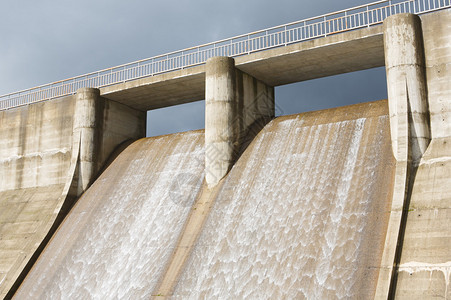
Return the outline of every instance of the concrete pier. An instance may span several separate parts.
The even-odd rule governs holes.
[[[451,268],[449,247],[451,239],[449,223],[450,195],[449,122],[449,68],[451,57],[449,53],[451,20],[451,10],[419,17],[411,14],[402,14],[389,17],[384,23],[384,41],[392,143],[393,153],[396,159],[396,166],[391,213],[376,294],[376,299],[396,298],[435,297],[450,298],[449,277]]]
[[[431,141],[420,161],[416,172],[411,194],[410,204],[407,217],[401,254],[399,264],[395,297],[403,299],[413,299],[417,297],[428,299],[436,298],[451,299],[451,228],[450,224],[451,208],[451,87],[451,8],[440,12],[425,15],[421,17],[423,34],[428,97],[428,104],[431,122]]]
[[[431,138],[430,134],[429,117],[427,101],[427,91],[425,73],[425,65],[421,26],[421,21],[418,16],[411,14],[399,14],[387,18],[384,22],[384,38],[385,56],[390,117],[393,152],[397,160],[407,160],[406,154],[414,161],[418,161],[426,150]],[[408,136],[412,137],[411,149],[408,150]]]
[[[205,158],[206,180],[210,187],[215,186],[228,172],[239,155],[242,147],[245,143],[247,135],[254,136],[274,115],[274,88],[269,86],[247,74],[235,68],[234,59],[229,57],[215,57],[207,60],[206,71],[206,89],[205,136],[206,154]]]
[[[205,158],[206,168],[206,180],[209,185],[215,185],[229,170],[232,165],[238,149],[238,128],[233,124],[238,109],[238,105],[235,93],[236,89],[236,82],[234,62],[233,58],[223,57],[216,57],[207,61],[206,74],[206,87],[205,136],[206,154]]]
[[[395,176],[391,209],[391,214],[388,226],[384,254],[382,258],[381,267],[376,294],[376,298],[386,298],[389,294],[393,295],[396,283],[397,269],[399,262],[406,219],[412,191],[412,187],[416,168],[430,141],[430,131],[424,54],[422,36],[421,21],[418,16],[411,14],[399,14],[387,18],[384,22],[384,43],[390,123],[392,151],[396,161]]]
[[[77,91],[76,97],[73,134],[75,148],[78,143],[79,145],[79,155],[77,196],[87,189],[92,182],[94,177],[98,170],[98,154],[100,145],[99,138],[102,127],[103,100],[100,96],[100,92],[98,89],[90,88],[82,88]]]

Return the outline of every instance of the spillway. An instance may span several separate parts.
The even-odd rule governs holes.
[[[204,166],[203,131],[139,140],[128,147],[108,168],[77,203],[33,269],[16,297],[20,299],[128,299],[149,298],[158,280],[158,274],[162,273],[190,210],[189,204],[179,201],[180,194],[184,194],[184,201],[194,201],[203,179]],[[177,185],[177,177],[185,178],[189,177],[191,184],[187,187]]]
[[[221,184],[202,229],[184,266],[178,274],[170,294],[176,298],[278,299],[282,298],[317,299],[362,297],[371,299],[374,295],[391,204],[394,161],[391,150],[387,101],[370,103],[276,118],[264,128],[245,151]],[[58,298],[133,299],[155,296],[190,214],[192,205],[204,186],[204,150],[203,130],[139,140],[124,150],[76,204],[33,268],[15,296],[19,299],[33,298],[52,299]]]
[[[174,294],[183,298],[202,299],[228,298],[233,299],[314,299],[373,298],[384,241],[391,200],[391,187],[394,163],[391,151],[386,101],[373,103],[279,118],[270,123],[258,136],[233,168],[225,181],[197,244],[175,289]]]

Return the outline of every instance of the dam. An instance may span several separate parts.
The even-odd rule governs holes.
[[[74,86],[58,83],[0,97],[0,202],[0,296],[7,299],[109,299],[113,298],[263,299],[360,299],[451,298],[451,230],[450,226],[451,158],[451,2],[443,1],[403,1],[380,1],[332,16],[322,16],[320,23],[305,23],[305,32],[296,24],[283,25],[285,31],[234,38],[215,48],[199,46],[199,57],[186,49],[182,56],[167,55],[165,61],[132,63],[123,74],[110,70],[69,80]],[[389,99],[275,118],[274,86],[382,66],[386,67]],[[146,110],[205,99],[205,129],[144,139]],[[258,48],[258,42],[274,44]]]

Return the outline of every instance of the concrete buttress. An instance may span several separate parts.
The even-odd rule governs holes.
[[[431,136],[427,96],[427,90],[423,41],[422,37],[421,20],[418,16],[411,14],[398,14],[388,17],[384,22],[384,44],[389,106],[391,140],[393,154],[396,160],[396,166],[394,188],[391,212],[376,294],[377,299],[393,297],[397,279],[397,270],[400,258],[405,225],[416,169],[431,140]]]
[[[438,13],[422,15],[421,21],[424,43],[425,63],[428,95],[428,107],[430,116],[431,140],[415,171],[414,183],[412,184],[410,201],[407,214],[397,275],[396,288],[394,292],[397,299],[413,299],[417,297],[424,299],[440,298],[445,299],[451,299],[451,225],[450,221],[451,211],[451,139],[451,87],[450,83],[451,69],[451,10],[447,9]]]

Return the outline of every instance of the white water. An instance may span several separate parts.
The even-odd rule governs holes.
[[[383,219],[385,195],[379,186],[387,186],[391,180],[382,169],[386,168],[385,154],[390,152],[387,117],[383,116],[312,125],[302,116],[285,117],[268,125],[241,157],[224,182],[198,241],[176,286],[174,298],[205,299],[324,299],[365,297],[372,298],[371,287],[377,276],[378,243],[382,242]],[[17,299],[142,299],[151,297],[163,274],[191,209],[190,205],[199,191],[204,169],[203,131],[140,140],[127,148],[80,200],[28,276],[17,295]],[[185,177],[194,188],[179,187]],[[179,188],[183,199],[178,199],[173,187]],[[369,225],[373,217],[378,221]]]
[[[371,229],[366,229],[366,218],[373,208],[376,194],[373,187],[380,178],[373,178],[381,162],[380,154],[384,131],[388,129],[386,116],[368,120],[362,119],[303,127],[300,117],[273,124],[271,129],[266,128],[249,149],[248,157],[242,157],[232,170],[221,191],[199,241],[175,290],[175,295],[182,298],[199,299],[280,299],[284,298],[309,299],[353,298],[363,292],[356,286],[366,267],[361,261],[362,242],[370,233]],[[365,127],[377,126],[376,137],[365,133]]]
[[[201,184],[204,166],[198,163],[204,158],[203,141],[203,132],[194,132],[153,139],[141,140],[126,149],[112,165],[80,200],[33,271],[17,296],[21,299],[134,299],[149,298],[171,255],[179,234],[191,208],[183,206],[169,196],[169,192],[175,178],[181,174],[192,174]],[[195,199],[201,185],[184,191],[186,199]],[[180,140],[174,142],[174,136]]]

